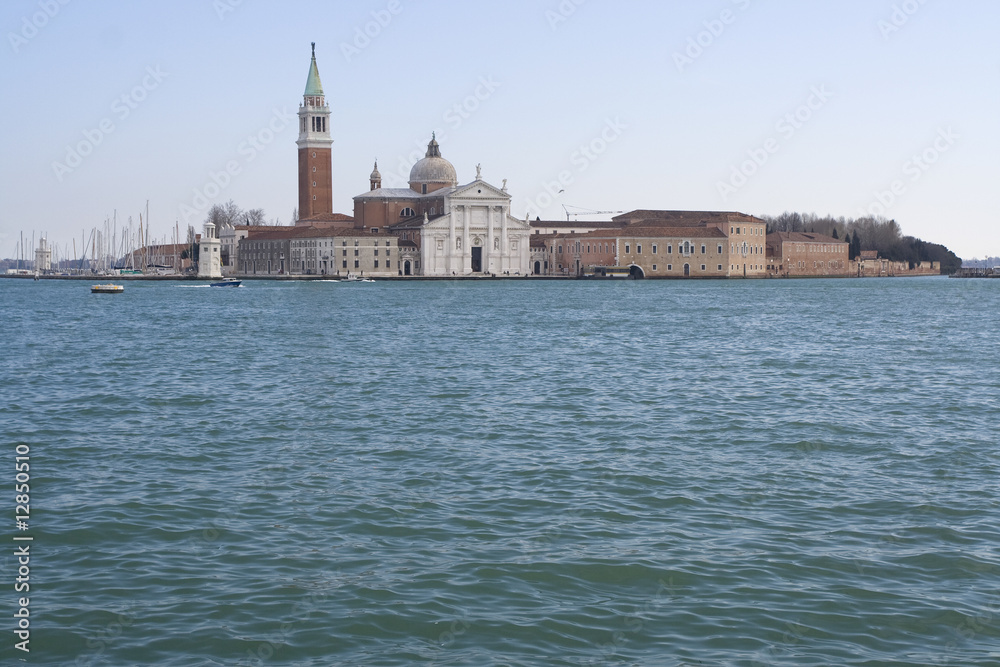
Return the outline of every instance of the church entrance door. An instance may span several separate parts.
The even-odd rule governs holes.
[[[483,271],[482,260],[482,247],[476,247],[472,249],[472,273],[480,273]]]
[[[404,275],[406,276],[410,276],[411,274],[411,263],[410,261],[406,261],[405,263],[404,261]]]

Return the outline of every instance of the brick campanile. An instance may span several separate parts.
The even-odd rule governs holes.
[[[312,43],[312,58],[303,101],[298,113],[300,121],[300,132],[297,144],[299,148],[299,220],[305,220],[316,215],[333,212],[332,171],[332,143],[329,126],[330,110],[326,103],[315,57],[315,43]]]

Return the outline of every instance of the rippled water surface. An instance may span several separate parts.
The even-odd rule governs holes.
[[[185,283],[128,283],[122,295],[90,295],[88,283],[2,280],[2,425],[7,513],[1,587],[3,609],[14,611],[13,446],[27,443],[31,452],[31,654],[15,651],[12,631],[3,632],[0,661],[45,665],[692,665],[1000,665],[1000,281],[915,279],[878,281],[377,283],[359,284],[254,282],[222,291]]]

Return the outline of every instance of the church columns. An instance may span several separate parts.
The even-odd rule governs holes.
[[[510,256],[510,246],[508,238],[508,216],[504,213],[502,217],[501,226],[501,247],[502,267],[504,271],[509,271],[511,267]]]
[[[468,271],[471,271],[471,255],[472,251],[471,247],[470,228],[471,208],[468,204],[463,207],[463,240],[461,257],[462,264],[461,273],[464,274]]]
[[[456,232],[455,217],[453,213],[449,218],[449,236],[448,243],[451,246],[445,248],[446,265],[446,270],[449,276],[456,271],[456,267],[454,266],[456,254],[456,250],[455,246],[456,242]]]
[[[487,210],[487,238],[485,244],[486,247],[484,255],[484,272],[489,273],[493,272],[492,261],[494,250],[494,206],[489,206]]]

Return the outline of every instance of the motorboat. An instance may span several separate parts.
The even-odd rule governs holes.
[[[211,283],[211,287],[237,287],[241,286],[242,282],[241,280],[232,278],[228,278],[218,282]]]
[[[100,284],[92,285],[91,290],[92,293],[101,293],[112,294],[123,293],[124,289],[123,285],[112,284]]]

